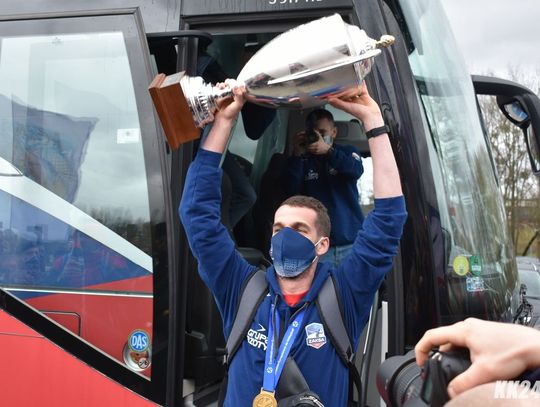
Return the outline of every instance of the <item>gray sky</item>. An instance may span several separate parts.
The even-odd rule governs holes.
[[[485,73],[490,70],[504,78],[510,64],[526,71],[536,72],[540,75],[540,0],[441,0],[453,30],[456,39],[469,68],[470,73],[479,74]]]

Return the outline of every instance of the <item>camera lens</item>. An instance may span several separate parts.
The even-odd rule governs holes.
[[[379,368],[377,375],[377,385],[380,395],[389,406],[394,406],[401,407],[412,398],[417,398],[420,392],[422,385],[421,370],[416,363],[415,358],[414,350],[402,356],[398,356],[392,357],[383,362]]]
[[[307,132],[306,130],[305,141],[306,139],[306,144],[309,144],[307,145],[317,142],[319,139],[319,135],[312,130],[308,130]]]

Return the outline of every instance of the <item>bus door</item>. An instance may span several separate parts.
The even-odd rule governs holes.
[[[364,387],[369,386],[367,374],[370,364],[376,367],[389,351],[400,354],[404,345],[405,330],[401,267],[422,267],[409,254],[416,252],[414,247],[424,247],[426,254],[420,259],[431,269],[430,242],[426,231],[422,230],[425,206],[422,201],[424,194],[414,163],[419,161],[416,150],[407,144],[413,128],[420,127],[420,132],[424,131],[420,121],[412,123],[410,111],[419,112],[417,101],[403,97],[404,88],[414,91],[411,71],[402,85],[395,65],[399,62],[408,66],[406,44],[394,19],[390,31],[386,21],[393,17],[387,8],[382,9],[377,1],[300,2],[260,1],[254,2],[230,1],[225,9],[216,3],[183,0],[181,10],[181,28],[205,31],[212,34],[212,43],[186,53],[179,70],[188,69],[187,62],[197,67],[189,74],[201,76],[210,83],[236,77],[249,58],[277,35],[300,24],[338,12],[347,22],[358,25],[374,38],[389,33],[398,37],[398,43],[382,56],[377,58],[374,70],[366,79],[370,92],[381,104],[387,121],[392,126],[392,142],[404,179],[414,179],[415,183],[403,184],[408,201],[410,219],[407,226],[409,236],[415,235],[407,246],[408,256],[403,260],[398,256],[394,270],[386,284],[386,291],[381,295],[382,305],[377,303],[373,309],[368,341],[366,331],[358,355],[358,363],[364,370]],[[309,111],[254,109],[248,104],[244,108],[233,132],[228,151],[241,166],[257,199],[233,229],[233,236],[239,245],[255,248],[265,255],[267,260],[274,211],[286,197],[278,175],[283,168],[286,157],[291,153],[291,137],[304,128],[305,119]],[[187,315],[186,326],[190,334],[204,344],[212,344],[209,356],[187,351],[197,348],[186,339],[185,365],[199,365],[195,358],[214,364],[215,368],[197,372],[186,368],[186,377],[195,379],[198,390],[220,379],[214,372],[220,368],[218,361],[224,342],[218,314],[210,294],[204,294],[206,300],[193,307],[198,311]],[[352,117],[327,105],[334,115],[339,126],[343,128],[354,128],[353,134],[341,142],[357,145],[362,151],[365,174],[359,185],[363,209],[366,214],[372,207],[371,172],[370,154],[362,131],[351,123]],[[199,299],[206,290],[193,267],[190,271],[192,285],[187,290]],[[428,281],[426,288],[428,301],[433,299],[433,289]],[[252,127],[252,121],[270,123],[266,128]],[[377,355],[372,363],[369,356],[363,357],[364,352]]]
[[[170,323],[178,310],[169,303],[169,279],[174,268],[172,249],[175,241],[171,231],[172,218],[164,142],[147,89],[154,73],[140,13],[137,8],[105,12],[70,12],[4,17],[0,22],[0,282],[4,309],[48,339],[130,390],[161,404],[165,404],[167,388],[173,397],[181,398],[178,363],[169,363],[170,342],[174,348],[180,344],[169,339]],[[31,384],[24,382],[24,388],[12,386],[17,401]],[[35,367],[43,366],[44,381],[51,361],[36,360]]]
[[[391,127],[390,137],[399,167],[409,216],[393,271],[386,279],[380,307],[376,306],[370,325],[377,328],[366,342],[366,352],[372,354],[360,358],[365,386],[370,389],[370,404],[378,399],[372,377],[366,377],[368,371],[374,373],[379,362],[388,356],[399,354],[412,347],[427,329],[473,316],[485,319],[508,320],[517,304],[517,276],[511,241],[506,230],[504,208],[476,107],[474,88],[439,1],[428,0],[250,1],[215,2],[182,0],[180,28],[206,31],[212,34],[213,42],[202,50],[205,60],[219,66],[222,76],[235,78],[249,56],[279,33],[302,23],[338,12],[348,22],[358,25],[374,38],[387,33],[397,37],[396,43],[377,58],[372,72],[366,79],[370,92],[381,106],[387,123]],[[250,134],[244,113],[236,126],[228,151],[238,156],[257,196],[255,203],[233,230],[234,237],[241,245],[254,247],[267,254],[269,235],[260,232],[268,228],[275,209],[283,196],[275,175],[290,149],[290,136],[303,128],[304,111],[277,110],[269,126],[254,138]],[[201,52],[188,51],[179,69],[200,60]],[[538,154],[531,148],[533,171],[538,171]],[[212,335],[208,327],[200,326],[201,336]],[[527,104],[524,109],[533,120],[536,114]],[[538,143],[537,136],[529,135],[529,144]],[[348,122],[350,118],[337,114],[338,121]],[[188,314],[187,320],[196,325],[196,319]],[[190,72],[204,77],[204,70]],[[361,195],[369,197],[369,191],[360,190]],[[519,124],[524,128],[530,123],[526,121]],[[193,293],[204,289],[198,286]]]

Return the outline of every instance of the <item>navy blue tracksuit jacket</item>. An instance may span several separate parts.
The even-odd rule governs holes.
[[[321,330],[321,320],[314,301],[325,280],[332,274],[337,284],[342,304],[346,326],[356,348],[374,296],[386,272],[391,269],[393,257],[396,253],[404,222],[407,216],[403,197],[375,200],[375,208],[367,217],[350,254],[336,270],[325,264],[319,264],[311,289],[300,303],[290,308],[284,301],[272,266],[268,269],[266,278],[269,284],[269,293],[258,309],[246,338],[233,359],[229,368],[229,378],[225,407],[250,407],[254,398],[260,391],[262,385],[270,306],[277,296],[277,310],[283,324],[288,324],[291,314],[305,303],[309,302],[303,321],[303,326],[292,347],[290,355],[294,358],[312,391],[318,394],[326,406],[343,407],[347,406],[348,388],[348,370],[336,353],[326,333]],[[220,222],[220,189],[222,172],[219,166],[221,155],[200,149],[189,170],[180,207],[180,215],[188,237],[191,249],[199,264],[199,274],[214,294],[223,321],[225,338],[229,333],[233,323],[241,289],[245,281],[256,269],[240,256],[226,229]],[[317,332],[317,341],[308,342],[308,335]]]

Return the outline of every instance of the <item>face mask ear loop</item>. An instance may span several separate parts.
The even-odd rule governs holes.
[[[320,238],[314,245],[316,247],[325,237],[324,236]]]
[[[325,237],[321,237],[314,245],[315,248],[324,238]],[[310,264],[310,265],[314,263],[317,258],[320,257],[320,256],[316,254],[314,258]]]

